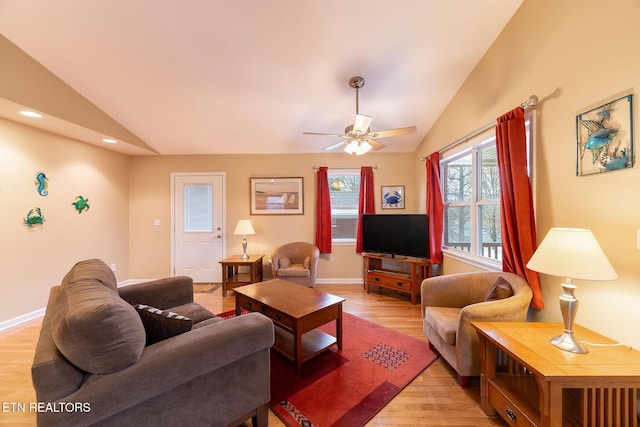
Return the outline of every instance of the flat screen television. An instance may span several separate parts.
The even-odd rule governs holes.
[[[362,243],[364,252],[396,256],[403,256],[425,258],[429,258],[429,242],[428,219],[426,214],[364,214],[362,225]]]

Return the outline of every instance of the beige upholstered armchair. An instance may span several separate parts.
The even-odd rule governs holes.
[[[532,296],[532,292],[526,280],[514,274],[502,272],[483,272],[446,275],[424,279],[421,286],[421,308],[424,332],[432,349],[438,352],[457,372],[460,385],[466,388],[470,376],[478,376],[480,372],[480,360],[479,343],[476,331],[471,325],[471,321],[525,321]]]
[[[304,242],[294,242],[283,245],[273,251],[271,261],[273,277],[297,283],[309,287],[315,287],[317,266],[319,257],[319,250],[315,245]]]

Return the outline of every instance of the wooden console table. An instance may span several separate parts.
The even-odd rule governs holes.
[[[220,261],[222,268],[223,297],[227,297],[227,291],[239,286],[260,282],[263,280],[263,265],[262,260],[265,255],[250,255],[248,259],[243,259],[241,255],[234,255]],[[239,268],[248,269],[248,271],[241,272]]]
[[[411,295],[411,304],[417,304],[422,281],[431,275],[431,265],[428,260],[413,258],[393,257],[363,253],[365,261],[364,284],[368,294],[372,285],[408,293]]]
[[[528,322],[472,322],[473,326],[478,332],[482,362],[481,373],[481,407],[488,416],[498,414],[512,426],[638,426],[638,390],[640,386],[640,352],[625,346],[599,346],[587,345],[589,352],[585,354],[576,354],[559,349],[549,343],[550,339],[563,331],[562,323]],[[616,344],[613,340],[582,327],[576,326],[572,329],[578,339],[597,344]]]

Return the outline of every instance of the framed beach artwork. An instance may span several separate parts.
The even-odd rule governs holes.
[[[601,173],[633,167],[634,161],[634,145],[632,99],[632,93],[610,101],[576,115],[577,153],[576,175],[581,176]]]
[[[303,186],[303,177],[293,177],[291,178],[250,178],[251,210],[251,215],[282,215],[303,214],[304,201]]]
[[[381,191],[382,209],[405,209],[405,185],[395,185],[393,186],[381,186]]]

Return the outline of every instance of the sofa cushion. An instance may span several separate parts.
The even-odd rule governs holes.
[[[456,335],[460,316],[461,308],[442,307],[426,307],[424,321],[428,323],[436,332],[444,342],[450,345],[455,345],[456,341]]]
[[[305,268],[302,264],[292,264],[287,268],[282,268],[277,271],[278,277],[310,277],[310,270]]]
[[[281,268],[287,268],[290,266],[291,262],[289,258],[287,257],[282,257],[278,262],[278,267]]]
[[[105,374],[118,371],[136,362],[140,357],[145,346],[145,332],[140,317],[132,306],[118,296],[117,292],[107,287],[100,280],[83,279],[62,285],[62,291],[60,299],[60,309],[54,315],[52,330],[53,339],[61,353],[74,365],[87,372],[98,374]]]
[[[117,281],[113,272],[102,260],[96,259],[90,259],[77,262],[64,277],[61,284],[63,285],[82,280],[94,280],[106,287],[117,292]]]
[[[193,325],[193,320],[187,317],[168,310],[162,310],[143,304],[133,305],[142,320],[146,335],[146,345],[150,345],[163,340],[191,330]]]
[[[484,301],[493,301],[502,299],[510,297],[514,295],[514,291],[508,281],[501,276],[500,276],[489,290],[486,295]]]

